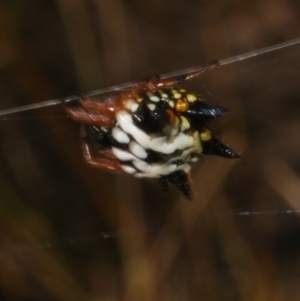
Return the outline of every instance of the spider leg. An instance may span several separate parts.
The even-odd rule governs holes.
[[[82,143],[83,155],[86,162],[93,167],[105,170],[111,172],[122,172],[123,170],[115,156],[108,151],[106,150],[101,150],[98,154],[102,155],[108,159],[96,158],[91,153],[89,144],[87,140],[87,135],[86,130],[84,125],[81,125],[80,131],[80,135],[82,140]]]
[[[109,116],[106,116],[104,111],[104,115],[93,112],[95,113],[90,113],[81,108],[68,106],[63,100],[62,103],[63,107],[66,112],[73,120],[81,122],[95,125],[100,126],[111,126],[113,125],[115,121],[114,114],[111,113]],[[103,113],[100,110],[99,113]]]
[[[107,158],[108,159],[115,161],[117,161],[117,159],[113,153],[109,150],[103,149],[105,150],[99,150],[99,152],[98,153],[103,156]]]
[[[94,101],[88,98],[82,97],[78,100],[82,108],[87,111],[97,111],[106,116],[113,119],[117,111],[123,108],[124,106],[121,99],[119,95],[118,95],[109,99],[108,101],[104,102]]]
[[[219,62],[218,61],[214,61],[210,63],[205,67],[198,70],[189,72],[184,74],[177,75],[173,77],[164,79],[162,79],[158,76],[154,76],[149,80],[135,85],[134,90],[146,89],[147,90],[154,91],[158,89],[162,89],[166,87],[176,85],[187,80],[189,80],[202,74],[206,72],[211,69],[215,68],[219,66]]]

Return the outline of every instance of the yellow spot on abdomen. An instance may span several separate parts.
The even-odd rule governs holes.
[[[189,102],[193,102],[197,100],[197,97],[196,96],[192,94],[188,94],[186,97]]]
[[[207,130],[206,131],[201,133],[200,136],[201,141],[209,141],[211,138],[211,131]]]
[[[153,111],[155,110],[156,106],[153,104],[151,103],[147,105],[150,110]]]
[[[168,103],[170,107],[174,108],[175,104],[174,105],[174,101],[169,101]]]
[[[178,93],[174,93],[173,96],[175,99],[179,99],[183,96],[181,94],[177,92]]]
[[[188,120],[183,116],[179,117],[181,118],[181,130],[184,131],[190,128],[190,124]]]
[[[188,109],[188,105],[184,100],[180,99],[176,102],[175,110],[176,108],[176,111],[180,112],[184,112]]]
[[[199,135],[199,132],[197,131],[195,131],[194,135],[193,133],[194,143],[194,151],[199,154],[203,153],[202,152],[202,147]]]
[[[151,101],[155,102],[159,102],[160,99],[158,99],[160,98],[154,95],[153,95],[149,97]]]

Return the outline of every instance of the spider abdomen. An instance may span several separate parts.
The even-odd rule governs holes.
[[[198,132],[185,132],[179,131],[173,135],[166,135],[162,132],[154,133],[148,133],[136,126],[130,113],[126,111],[121,111],[116,115],[117,122],[112,132],[113,138],[121,145],[112,147],[112,152],[120,161],[121,167],[138,177],[144,177],[157,178],[178,170],[183,170],[187,171],[190,169],[189,162],[192,154],[200,154],[201,150],[199,142],[199,136]],[[121,144],[119,131],[131,139],[125,144]],[[118,136],[113,134],[118,132]],[[177,163],[182,161],[182,165]],[[157,160],[153,161],[154,156]],[[132,167],[129,170],[128,166]]]

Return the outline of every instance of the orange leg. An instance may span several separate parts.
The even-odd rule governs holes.
[[[95,125],[100,126],[111,126],[113,125],[115,121],[114,114],[106,115],[105,112],[99,110],[100,115],[96,112],[90,113],[79,107],[72,107],[68,106],[64,101],[62,103],[63,107],[66,112],[73,120],[81,122]]]
[[[109,150],[99,150],[98,154],[99,153],[102,156],[106,158],[114,161],[118,161],[118,160],[113,153]]]
[[[93,101],[87,98],[82,97],[78,100],[82,108],[87,111],[94,111],[99,112],[103,115],[110,119],[114,119],[114,117],[117,111],[121,110],[124,106],[120,98],[120,96],[115,96],[113,99],[108,102],[101,102]]]
[[[63,100],[62,103],[64,109],[67,113],[73,120],[81,122],[95,125],[100,126],[112,126],[115,122],[115,116],[116,112],[124,107],[122,100],[122,96],[117,95],[112,97],[106,101],[94,101],[90,99],[82,97],[79,100],[80,107],[76,106],[73,107],[69,105]]]
[[[219,64],[218,61],[213,61],[205,67],[199,70],[189,72],[185,74],[180,74],[170,78],[164,79],[160,79],[160,77],[159,76],[155,76],[150,79],[150,80],[136,84],[134,88],[133,87],[133,91],[146,89],[147,90],[154,91],[158,89],[162,89],[169,86],[172,86],[184,81],[189,80],[202,74],[206,72],[211,69],[217,68]]]
[[[104,150],[99,151],[99,155],[101,155],[107,158],[108,159],[106,159],[99,157],[95,158],[91,153],[89,144],[87,140],[86,130],[83,124],[80,129],[80,134],[82,141],[82,143],[83,155],[86,162],[93,167],[105,170],[111,172],[122,172],[123,170],[120,165],[117,159],[110,151]]]
[[[81,122],[95,125],[100,126],[111,126],[114,124],[114,120],[111,119],[101,115],[88,113],[77,108],[71,108],[65,107],[65,110],[68,114],[73,120]]]

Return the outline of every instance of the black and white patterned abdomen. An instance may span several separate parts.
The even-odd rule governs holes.
[[[199,133],[196,131],[182,131],[179,124],[174,124],[169,130],[170,132],[167,136],[164,132],[154,133],[147,133],[135,124],[131,112],[125,111],[121,111],[116,114],[117,124],[112,130],[112,136],[115,142],[111,152],[121,161],[121,166],[125,172],[132,174],[138,177],[142,177],[157,178],[181,170],[187,173],[190,169],[190,163],[197,160],[196,155],[201,153],[201,148],[199,138]]]
[[[211,131],[206,128],[207,121],[222,116],[228,112],[224,108],[207,105],[199,96],[181,89],[167,88],[153,92],[145,91],[140,92],[129,99],[124,100],[124,109],[116,112],[115,123],[111,128],[93,126],[94,136],[102,148],[109,149],[117,159],[121,167],[124,171],[137,177],[160,178],[174,184],[183,192],[186,197],[190,197],[189,185],[187,176],[193,162],[197,161],[200,155],[216,155],[231,158],[238,157],[235,153],[211,135]]]

